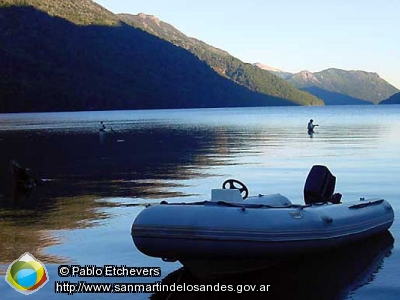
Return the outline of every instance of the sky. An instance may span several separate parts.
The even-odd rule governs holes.
[[[170,24],[188,36],[201,40],[212,46],[222,49],[244,62],[249,63],[259,62],[281,70],[294,73],[304,70],[317,72],[330,68],[337,68],[347,70],[361,70],[375,73],[400,90],[400,16],[400,0],[221,0],[94,0],[99,4],[114,13],[125,13],[134,14],[143,13],[155,16],[161,20]]]

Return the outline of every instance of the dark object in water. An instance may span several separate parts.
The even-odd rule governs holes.
[[[33,175],[28,172],[28,169],[24,168],[14,160],[11,163],[11,170],[13,178],[13,182],[12,199],[13,204],[19,206],[24,205],[30,197],[35,187],[39,186],[44,184],[44,181],[36,176]]]

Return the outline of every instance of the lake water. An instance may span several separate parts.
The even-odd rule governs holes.
[[[342,202],[361,198],[382,197],[391,203],[397,216],[400,211],[400,105],[375,106],[290,107],[90,112],[20,114],[0,114],[0,203],[0,272],[3,277],[9,265],[27,251],[46,265],[50,280],[42,289],[31,295],[30,299],[128,299],[219,299],[223,293],[123,294],[54,294],[55,281],[122,282],[132,283],[179,280],[193,283],[193,278],[185,278],[179,262],[165,262],[160,259],[145,256],[135,248],[130,235],[131,226],[136,216],[148,204],[158,203],[162,200],[173,202],[207,200],[213,188],[219,188],[225,179],[234,178],[244,182],[252,195],[274,193],[282,193],[294,203],[303,203],[303,188],[308,172],[314,164],[325,164],[337,178],[336,191],[343,195]],[[288,263],[257,274],[235,279],[239,282],[271,284],[270,291],[260,295],[265,299],[397,299],[400,292],[398,240],[400,236],[399,222],[394,221],[389,235],[363,244],[324,255]],[[60,264],[93,265],[125,265],[129,267],[161,267],[161,277],[107,278],[62,278],[56,274]],[[9,208],[12,192],[11,159],[45,180],[44,185],[36,187],[27,206],[19,209]],[[13,290],[4,280],[0,280],[0,293],[4,299],[25,299],[23,295]],[[311,117],[319,125],[313,137],[307,134],[306,126]],[[228,294],[231,298],[256,299],[257,293]],[[98,131],[101,119],[114,131],[103,133]]]

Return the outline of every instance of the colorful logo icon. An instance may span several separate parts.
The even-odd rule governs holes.
[[[35,292],[45,285],[49,280],[47,271],[44,265],[38,260],[34,258],[31,254],[27,252],[18,259],[11,264],[10,265],[7,271],[5,279],[7,283],[17,291],[23,294],[27,295],[31,294]]]

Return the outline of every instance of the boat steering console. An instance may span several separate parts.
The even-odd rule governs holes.
[[[247,198],[249,193],[248,188],[243,183],[238,180],[234,179],[229,179],[223,182],[222,187],[224,189],[238,189],[243,199],[243,200]],[[235,186],[235,184],[239,185],[239,187]],[[229,185],[229,187],[226,186]],[[241,194],[244,193],[244,195]]]

